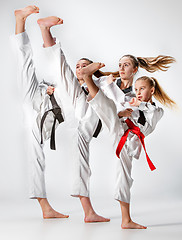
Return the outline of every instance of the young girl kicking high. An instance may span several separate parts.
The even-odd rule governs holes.
[[[118,161],[116,186],[115,199],[119,201],[120,203],[122,215],[122,228],[137,228],[144,229],[147,228],[132,221],[130,215],[130,190],[133,180],[131,176],[132,161],[133,157],[139,158],[142,144],[145,150],[144,137],[151,133],[154,129],[157,123],[163,115],[163,109],[155,105],[152,99],[152,95],[163,104],[173,104],[173,102],[162,89],[156,79],[147,77],[142,77],[136,80],[135,87],[136,97],[129,99],[129,103],[124,103],[125,99],[121,97],[123,100],[122,104],[125,105],[129,104],[132,107],[137,107],[126,120],[124,117],[120,118],[117,115],[117,110],[114,102],[105,95],[95,84],[92,79],[92,74],[105,65],[101,63],[93,63],[81,70],[81,73],[88,87],[90,95],[90,99],[89,103],[102,121],[109,130],[117,147],[116,153],[120,160]],[[146,152],[147,160],[152,171],[155,169]],[[143,120],[138,122],[141,110],[144,116]],[[127,147],[122,148],[124,144]]]

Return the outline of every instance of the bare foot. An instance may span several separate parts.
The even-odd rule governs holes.
[[[64,215],[60,213],[55,211],[54,209],[51,209],[43,212],[43,217],[44,219],[57,218],[67,218],[70,216],[68,215]]]
[[[147,227],[140,225],[136,223],[131,220],[130,221],[126,223],[122,223],[121,227],[123,228],[121,229],[146,229]]]
[[[24,20],[30,15],[33,13],[39,13],[39,8],[37,6],[33,5],[32,6],[28,6],[24,8],[17,10],[15,10],[14,15],[15,13],[15,17],[19,19]]]
[[[50,16],[52,17],[41,18],[43,19],[38,19],[37,22],[39,24],[40,28],[51,28],[53,26],[63,24],[63,20],[55,16]]]
[[[106,64],[102,63],[97,62],[99,63],[93,62],[95,63],[90,64],[86,67],[82,68],[80,71],[81,75],[89,75],[89,76],[93,74],[95,72],[101,68],[105,66],[105,65]]]
[[[102,222],[108,222],[111,220],[106,218],[105,218],[96,214],[97,213],[93,213],[93,214],[88,215],[90,216],[85,217],[84,222],[85,220],[85,223]]]

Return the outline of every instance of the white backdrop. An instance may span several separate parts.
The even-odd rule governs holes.
[[[182,63],[182,35],[181,26],[182,22],[181,7],[181,0],[156,0],[148,1],[144,0],[132,1],[114,0],[110,1],[98,0],[87,1],[79,0],[51,0],[28,1],[20,0],[13,1],[7,0],[1,0],[1,12],[0,16],[1,30],[0,58],[1,70],[1,122],[0,126],[1,140],[0,185],[0,202],[14,201],[28,198],[28,185],[26,151],[26,145],[23,127],[21,101],[17,83],[17,63],[11,47],[9,38],[14,32],[15,21],[14,16],[14,10],[32,4],[39,6],[40,14],[29,17],[26,28],[31,40],[33,49],[35,53],[35,60],[38,64],[38,55],[42,42],[40,32],[36,22],[38,18],[54,15],[63,18],[64,24],[53,29],[54,35],[59,38],[68,61],[74,71],[78,58],[87,57],[95,61],[100,61],[106,63],[105,71],[115,71],[118,67],[118,61],[121,56],[128,53],[138,56],[156,56],[160,54],[175,56],[176,61],[167,72],[158,72],[152,75],[141,70],[136,77],[145,74],[156,77],[167,92],[178,104],[179,110],[173,111],[165,108],[165,114],[159,123],[156,129],[146,140],[147,151],[157,168],[154,172],[150,172],[143,152],[139,161],[134,161],[133,172],[134,184],[132,190],[133,200],[137,200],[144,204],[149,201],[155,201],[162,204],[166,201],[181,202],[182,196],[182,187],[181,172],[182,168],[181,157],[181,137],[182,131],[180,126],[182,119],[181,89],[182,85],[181,75]],[[57,143],[57,152],[49,150],[49,142],[45,145],[46,159],[46,177],[48,197],[61,200],[64,196],[68,197],[71,189],[71,167],[74,160],[72,153],[72,138],[75,131],[66,122],[56,131]],[[98,138],[93,140],[91,144],[91,157],[90,162],[92,171],[91,186],[91,196],[108,197],[112,198],[114,194],[115,166],[116,159],[114,155],[107,131],[103,131]],[[40,77],[44,70],[39,63],[38,73]]]

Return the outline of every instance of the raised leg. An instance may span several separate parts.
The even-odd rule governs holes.
[[[35,114],[35,110],[32,109],[32,103],[37,112],[39,110],[41,105],[35,106],[40,103],[39,99],[33,103],[34,97],[37,92],[38,84],[37,78],[35,73],[35,69],[32,58],[32,51],[27,33],[25,31],[25,26],[26,18],[33,13],[39,13],[39,8],[35,6],[29,6],[19,10],[15,10],[16,24],[15,35],[16,33],[15,41],[17,41],[18,49],[18,54],[20,66],[20,74],[19,81],[21,86],[21,90],[23,97],[26,118],[30,121],[30,118]],[[47,199],[46,194],[44,174],[45,168],[45,158],[42,146],[40,143],[40,132],[38,126],[34,124],[34,129],[30,128],[27,129],[28,150],[29,168],[29,196],[33,199],[37,199],[41,207],[43,215],[43,218],[67,218],[68,216],[55,211],[50,205]],[[38,93],[35,97],[39,97]]]
[[[53,16],[49,17],[40,19],[38,19],[37,24],[38,22],[41,32],[44,43],[44,47],[50,47],[54,45],[55,45],[55,41],[50,31],[50,28],[57,25],[63,24],[63,20],[57,17]]]
[[[16,25],[15,34],[15,40],[17,44],[18,48],[17,54],[18,52],[19,72],[19,84],[22,90],[21,92],[23,97],[24,102],[28,101],[28,102],[32,101],[35,95],[36,89],[37,91],[38,83],[37,78],[35,72],[35,68],[32,57],[32,51],[29,39],[27,34],[25,31],[25,24],[27,17],[34,13],[38,13],[39,12],[39,8],[35,6],[27,6],[27,7],[17,10],[15,10]]]
[[[83,78],[85,81],[89,90],[89,95],[90,93],[91,98],[94,98],[99,90],[99,89],[95,84],[92,79],[92,74],[101,68],[105,66],[104,63],[93,63],[91,64],[90,64],[86,67],[82,68],[80,72],[83,77]]]
[[[39,8],[34,5],[30,6],[28,6],[24,8],[17,10],[16,9],[14,13],[15,15],[16,21],[15,34],[17,34],[21,33],[25,31],[25,24],[26,18],[30,15],[34,13],[39,13]]]

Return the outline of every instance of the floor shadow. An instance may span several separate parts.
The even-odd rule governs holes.
[[[147,225],[147,227],[157,227],[170,226],[177,226],[182,225],[182,222],[177,222],[179,223],[171,223],[157,224]]]

